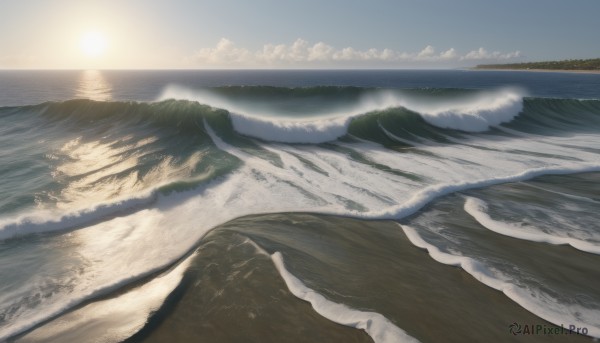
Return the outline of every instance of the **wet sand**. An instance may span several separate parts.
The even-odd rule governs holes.
[[[311,288],[333,301],[361,310],[381,313],[407,333],[423,342],[454,342],[477,341],[510,342],[525,339],[529,342],[590,341],[588,337],[573,335],[544,335],[512,336],[508,326],[514,322],[554,326],[525,310],[502,293],[483,285],[461,269],[437,263],[424,251],[412,245],[395,221],[364,221],[338,217],[304,214],[273,214],[240,218],[218,228],[206,237],[200,247],[198,256],[187,273],[182,285],[144,329],[128,341],[159,342],[163,341],[256,342],[362,342],[371,340],[363,331],[335,324],[321,317],[313,311],[309,304],[294,297],[287,289],[268,256],[256,253],[256,247],[244,242],[247,236],[269,253],[280,251],[284,257],[287,269]]]
[[[292,295],[279,275],[268,256],[256,253],[256,248],[250,244],[244,243],[245,238],[235,233],[224,231],[217,231],[205,238],[198,251],[198,255],[187,272],[182,284],[143,330],[125,342],[329,342],[371,342],[370,337],[365,332],[334,323],[318,315],[307,302],[301,301]]]

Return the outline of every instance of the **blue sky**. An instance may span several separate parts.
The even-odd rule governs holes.
[[[279,1],[271,0],[237,1],[231,0],[179,0],[163,1],[139,0],[105,1],[86,0],[2,0],[0,4],[0,68],[311,68],[363,67],[368,68],[451,68],[487,63],[600,57],[598,38],[600,31],[600,0],[557,1],[553,0],[509,0],[499,1],[451,0],[388,1],[328,0]],[[89,32],[96,32],[103,42],[82,42]],[[99,44],[94,54],[82,48],[82,44]]]

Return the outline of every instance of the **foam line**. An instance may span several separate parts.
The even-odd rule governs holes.
[[[600,165],[594,164],[584,164],[561,168],[550,168],[544,167],[538,168],[534,168],[515,174],[503,177],[490,178],[472,182],[461,182],[454,184],[441,184],[430,186],[418,192],[409,200],[403,204],[392,209],[373,214],[369,217],[375,219],[399,219],[413,214],[436,198],[456,192],[477,188],[483,188],[499,184],[506,183],[523,181],[544,175],[561,175],[590,172],[596,172],[600,171]]]
[[[588,335],[596,338],[600,338],[600,324],[581,321],[582,314],[586,314],[586,318],[590,317],[597,318],[597,312],[593,312],[588,309],[560,304],[553,298],[536,290],[518,287],[514,283],[502,280],[503,276],[496,274],[481,263],[469,257],[452,255],[441,251],[435,246],[427,242],[418,234],[416,229],[407,225],[399,225],[410,241],[415,246],[426,250],[433,259],[443,264],[455,266],[459,267],[485,285],[502,292],[509,298],[525,309],[533,314],[558,326],[564,325],[568,326],[572,324],[578,327],[586,327],[588,330]]]
[[[336,323],[355,328],[365,330],[368,335],[377,343],[417,342],[419,341],[410,336],[403,330],[399,328],[382,315],[378,313],[372,312],[359,311],[348,307],[342,304],[334,303],[315,291],[309,288],[286,269],[281,252],[276,252],[270,256],[272,261],[291,292],[297,297],[310,303],[315,311],[324,317]]]
[[[27,214],[19,216],[15,218],[11,218],[0,221],[0,240],[3,240],[36,233],[40,233],[65,230],[86,225],[111,215],[118,213],[123,213],[143,207],[153,203],[156,199],[158,193],[154,190],[136,195],[132,197],[119,200],[109,203],[105,203],[76,211],[60,214],[50,211],[38,211],[33,214]]]
[[[464,210],[483,226],[488,229],[499,234],[519,239],[556,245],[569,245],[576,249],[586,252],[596,254],[600,254],[600,246],[575,238],[554,236],[541,231],[537,232],[527,231],[516,225],[499,221],[493,219],[486,213],[487,205],[483,200],[472,197],[467,197],[464,206]]]
[[[171,270],[134,289],[116,297],[93,302],[57,318],[34,330],[18,340],[20,342],[42,342],[71,339],[78,342],[112,342],[123,341],[143,328],[149,318],[163,303],[166,298],[180,283],[195,254],[194,253]],[[110,326],[110,330],[105,329]]]

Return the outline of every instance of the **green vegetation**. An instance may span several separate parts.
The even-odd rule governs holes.
[[[540,69],[547,70],[589,70],[600,71],[600,58],[595,59],[576,59],[570,60],[538,62],[522,63],[500,64],[489,64],[477,65],[475,69],[497,69],[540,70]]]

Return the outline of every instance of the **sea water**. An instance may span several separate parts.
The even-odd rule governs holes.
[[[365,71],[0,71],[0,340],[21,341],[223,341],[482,341],[509,341],[521,334],[538,341],[600,339],[600,215],[600,75],[580,74],[449,70]]]

